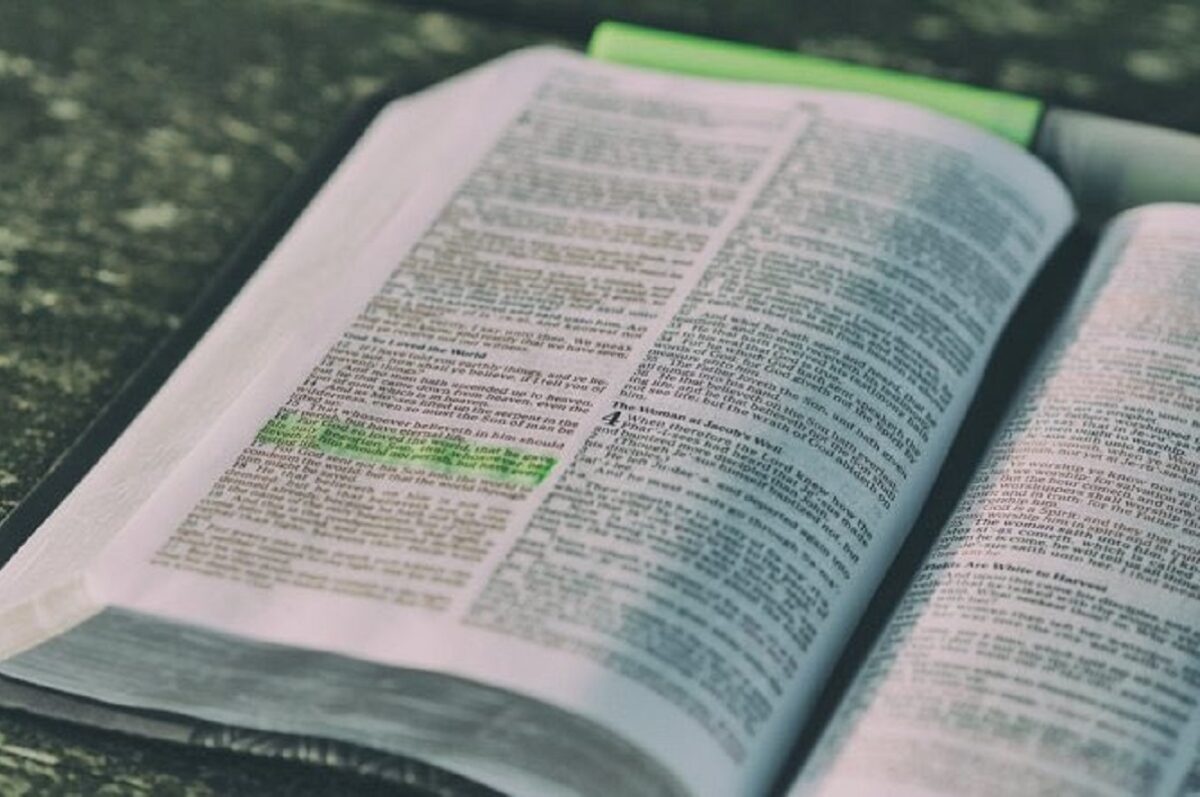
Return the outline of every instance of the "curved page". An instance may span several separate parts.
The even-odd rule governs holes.
[[[1158,206],[1127,213],[1110,229],[1070,313],[993,445],[991,451],[847,698],[794,794],[849,795],[884,793],[906,797],[941,795],[1178,795],[1193,768],[1200,734],[1200,682],[1197,678],[1200,540],[1195,522],[1200,494],[1200,315],[1200,208],[1196,207]]]

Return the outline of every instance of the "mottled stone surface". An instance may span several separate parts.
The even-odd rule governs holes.
[[[596,19],[619,17],[1039,94],[1060,102],[1200,131],[1200,104],[1193,99],[1200,68],[1200,6],[1190,2],[1079,0],[1002,2],[867,0],[798,3],[787,0],[450,0],[413,7],[367,0],[239,0],[87,2],[64,0],[5,0],[0,6],[0,516],[10,510],[178,319],[227,251],[356,100],[399,74],[417,83],[442,77],[514,47],[559,36],[581,41]],[[0,711],[0,794],[395,794],[391,787],[291,764],[152,744]]]

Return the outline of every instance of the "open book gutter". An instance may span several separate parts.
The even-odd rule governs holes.
[[[2,527],[6,539],[38,529],[0,576],[0,672],[8,679],[0,703],[147,735],[327,763],[453,794],[479,783],[517,794],[957,794],[966,777],[980,793],[1004,793],[1000,774],[1017,766],[1029,787],[1163,794],[1189,779],[1200,720],[1160,696],[1188,701],[1187,524],[1193,453],[1186,425],[1194,316],[1186,311],[1198,211],[1178,205],[1137,210],[1101,236],[1068,230],[1073,214],[1064,186],[1027,153],[960,123],[887,100],[656,75],[541,49],[508,57],[406,101],[384,97],[356,117],[239,249],[199,307]],[[1147,187],[1108,152],[1084,211],[1146,198]],[[1077,180],[1069,123],[1040,129],[1063,174]],[[1038,114],[1019,101],[1000,134],[1033,139]],[[1177,200],[1191,177],[1155,188]]]

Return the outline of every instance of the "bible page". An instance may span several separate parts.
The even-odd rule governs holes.
[[[275,360],[108,550],[86,584],[94,601],[270,641],[477,679],[566,707],[610,727],[670,767],[693,794],[761,794],[777,770],[796,727],[924,498],[1001,328],[1031,276],[1071,221],[1070,201],[1047,169],[1015,147],[961,124],[895,103],[847,95],[715,83],[596,64],[568,54],[539,49],[505,63],[443,180],[396,218],[336,287],[348,314],[336,334],[297,341],[294,356]],[[138,685],[113,677],[107,698],[136,703]],[[207,707],[159,694],[159,707],[203,714]],[[18,657],[2,668],[27,680],[47,680]]]
[[[1066,319],[998,434],[982,466],[839,710],[792,795],[1001,796],[1034,794],[1175,796],[1194,768],[1200,727],[1200,535],[1200,207],[1153,206],[1125,214],[1109,229]]]

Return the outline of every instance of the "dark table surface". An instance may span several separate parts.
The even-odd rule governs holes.
[[[1200,132],[1200,3],[1135,0],[990,0],[790,2],[786,0],[597,0],[468,0],[415,4],[343,0],[230,0],[90,2],[7,0],[0,7],[0,518],[10,512],[161,339],[173,330],[223,257],[356,102],[397,77],[419,87],[516,47],[550,41],[581,47],[596,20],[616,18],[820,54],[1037,95],[1059,103]],[[10,712],[0,712],[0,794],[395,794],[396,786],[298,764],[156,744]]]

